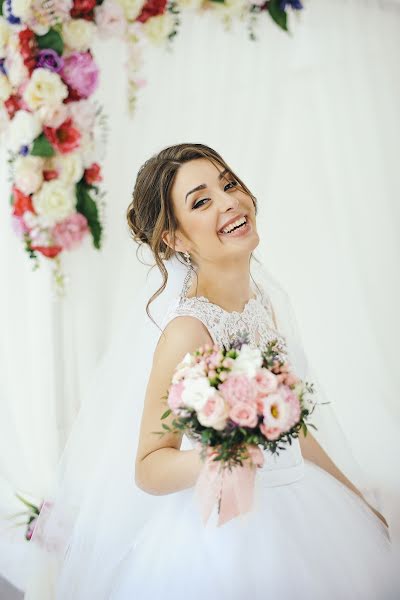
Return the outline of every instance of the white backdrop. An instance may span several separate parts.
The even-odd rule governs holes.
[[[292,36],[288,36],[267,19],[260,21],[258,42],[248,40],[245,26],[237,26],[228,34],[212,15],[186,15],[171,52],[149,47],[143,72],[149,83],[140,93],[137,113],[132,121],[127,117],[123,43],[97,43],[94,51],[103,71],[97,97],[109,115],[110,135],[104,169],[104,185],[108,192],[104,248],[99,254],[89,243],[65,258],[64,266],[71,279],[68,297],[61,304],[52,300],[49,270],[31,271],[28,259],[9,225],[8,188],[4,149],[0,159],[1,211],[0,261],[3,290],[0,299],[0,387],[1,395],[0,448],[0,510],[3,517],[19,508],[12,495],[16,488],[42,497],[49,488],[55,465],[91,375],[115,328],[121,325],[129,305],[147,270],[137,262],[124,219],[137,169],[145,159],[166,145],[185,141],[201,142],[216,148],[248,184],[259,200],[260,253],[290,294],[307,350],[348,434],[356,438],[360,463],[369,470],[384,493],[385,515],[396,536],[400,536],[400,484],[398,472],[400,421],[398,352],[400,291],[400,223],[398,163],[400,131],[400,3],[374,0],[309,0],[299,20],[291,18]],[[30,556],[21,529],[0,537],[0,572],[23,589],[25,572],[15,557]]]

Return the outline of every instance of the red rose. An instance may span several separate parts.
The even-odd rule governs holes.
[[[69,118],[61,124],[58,128],[53,128],[46,126],[43,129],[44,133],[54,148],[56,148],[59,152],[64,154],[71,152],[79,146],[81,136],[80,131],[73,126],[72,118]]]
[[[34,69],[36,65],[36,60],[35,55],[37,50],[37,46],[36,39],[34,32],[27,28],[18,33],[20,46],[20,50],[24,63],[28,70],[30,75]]]
[[[84,173],[84,177],[85,181],[89,184],[93,184],[93,183],[102,181],[101,170],[100,166],[97,163],[93,163],[89,168],[85,169]]]
[[[49,181],[58,178],[58,172],[55,170],[44,170],[43,173],[43,177],[45,181]]]
[[[64,83],[66,86],[67,84],[68,91],[68,95],[64,102],[66,104],[80,100],[84,97],[80,95],[78,91],[73,88],[68,84]]]
[[[31,249],[39,252],[48,258],[53,258],[57,256],[62,250],[62,247],[58,246],[48,246],[50,247],[42,246],[33,246],[32,244]]]
[[[33,207],[32,202],[31,196],[26,195],[21,192],[16,186],[13,186],[12,191],[14,199],[13,208],[12,214],[19,217],[23,215],[26,211],[35,212]]]
[[[136,20],[144,23],[150,18],[164,13],[167,2],[167,0],[148,0],[143,7],[141,12]]]
[[[22,107],[21,104],[21,97],[18,95],[13,94],[4,103],[6,109],[8,113],[10,119],[12,119],[17,111]]]
[[[85,16],[87,17],[89,13],[91,13],[96,5],[96,0],[74,0],[72,9],[70,10],[70,14],[72,18],[77,18]]]

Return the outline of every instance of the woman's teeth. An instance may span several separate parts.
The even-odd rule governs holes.
[[[228,234],[232,232],[242,226],[246,224],[247,222],[246,218],[243,218],[238,220],[222,230],[221,233],[226,234]]]

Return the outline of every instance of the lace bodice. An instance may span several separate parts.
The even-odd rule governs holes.
[[[163,326],[177,316],[192,316],[198,318],[207,328],[214,343],[228,347],[245,333],[249,336],[249,344],[257,347],[264,348],[268,342],[277,339],[281,351],[280,355],[284,360],[287,356],[287,350],[285,338],[280,334],[275,325],[271,303],[262,287],[258,284],[252,287],[256,297],[249,300],[242,311],[227,311],[218,305],[211,302],[204,296],[188,297],[183,293],[169,312]]]

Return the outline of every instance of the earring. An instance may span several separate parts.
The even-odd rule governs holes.
[[[188,268],[185,276],[181,293],[181,298],[185,298],[190,285],[192,275],[193,267],[192,263],[191,262],[190,255],[188,251],[184,251],[183,255]]]

